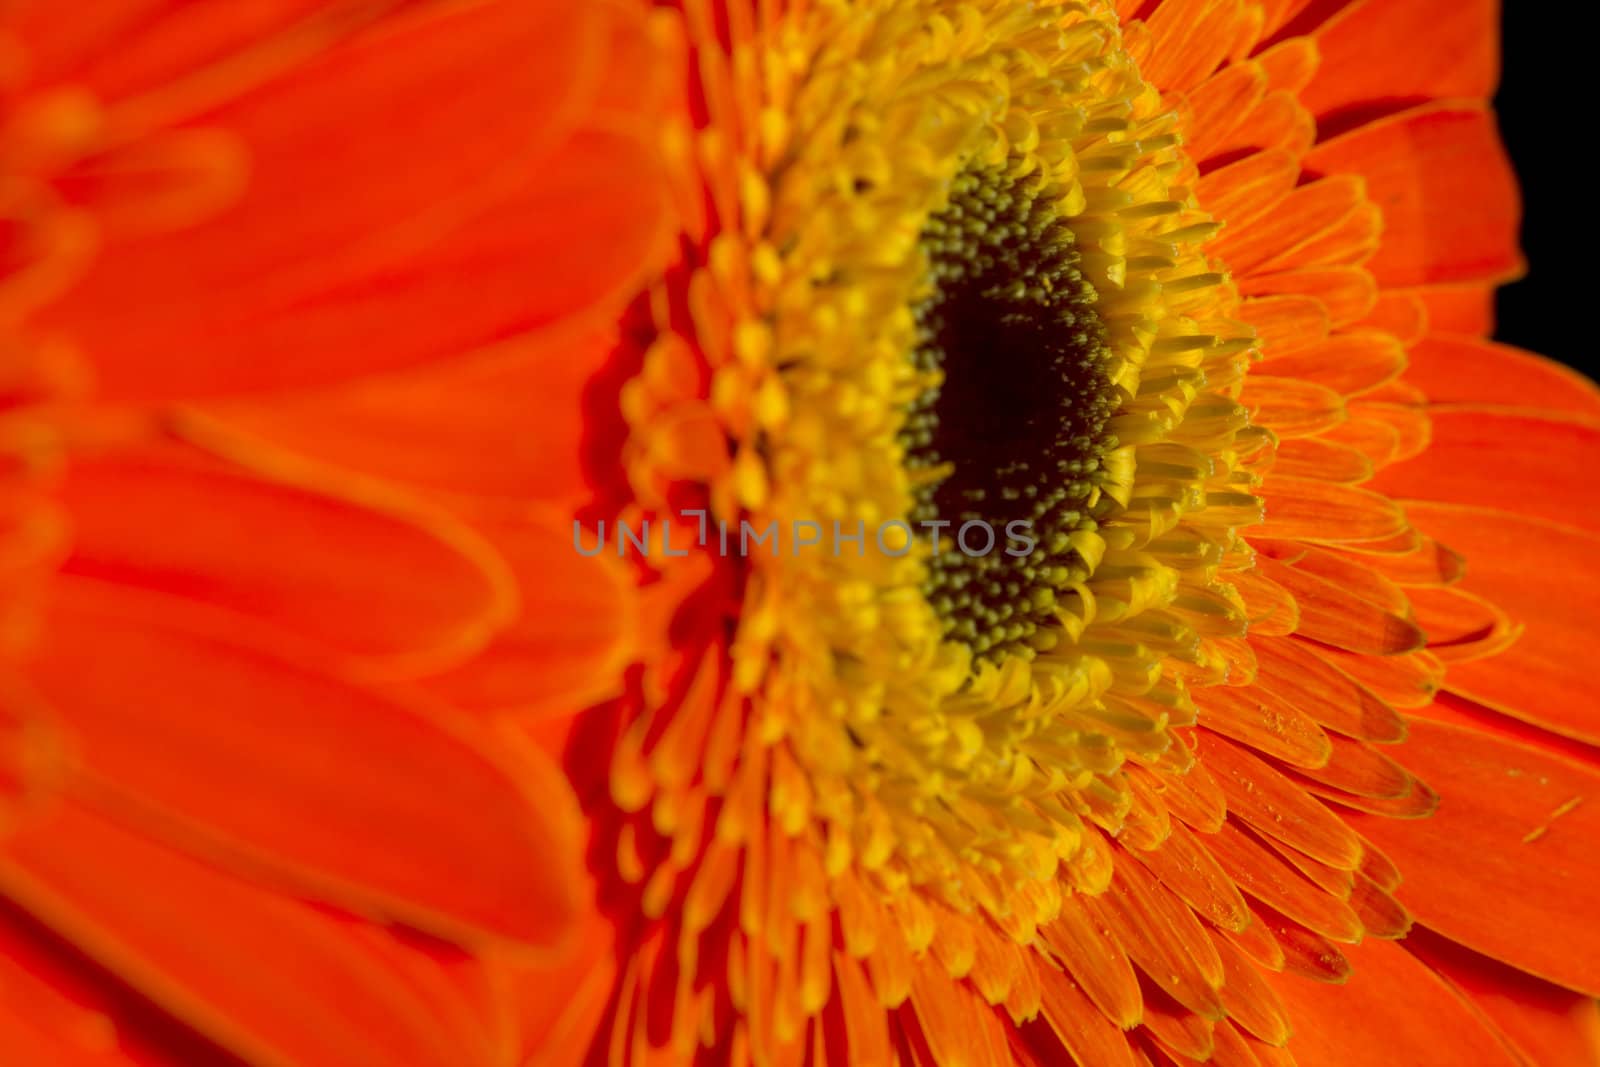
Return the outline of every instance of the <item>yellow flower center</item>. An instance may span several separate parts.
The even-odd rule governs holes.
[[[1025,931],[1054,913],[1061,884],[1098,893],[1111,877],[1107,835],[1131,832],[1129,761],[1180,773],[1192,758],[1170,729],[1194,721],[1188,685],[1222,680],[1245,617],[1225,573],[1251,564],[1235,528],[1259,519],[1251,457],[1270,450],[1235,399],[1254,340],[1232,317],[1238,297],[1199,248],[1218,228],[1193,202],[1194,167],[1179,145],[1177,117],[1138,73],[1110,4],[906,1],[862,11],[847,3],[815,3],[765,28],[761,50],[736,38],[731,64],[704,68],[712,125],[686,150],[711,190],[715,222],[688,292],[689,331],[706,363],[710,399],[675,394],[651,368],[682,360],[683,340],[663,335],[624,402],[633,422],[632,476],[641,500],[664,502],[663,483],[685,478],[710,420],[730,449],[699,467],[716,518],[776,535],[743,555],[743,603],[732,642],[735,687],[746,697],[744,768],[785,833],[821,857],[827,878],[863,879],[888,901],[918,896]],[[992,526],[997,545],[985,555],[954,540],[968,521]],[[1008,556],[1007,523],[1026,520],[1032,548]],[[731,820],[718,830],[734,845],[747,830]],[[949,522],[936,552],[929,523]]]

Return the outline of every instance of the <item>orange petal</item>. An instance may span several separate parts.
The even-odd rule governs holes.
[[[234,208],[197,230],[109,246],[89,274],[48,316],[89,354],[106,395],[145,400],[320,383],[413,366],[540,327],[590,305],[621,299],[664,248],[666,200],[648,131],[608,124],[580,130],[559,146],[549,142],[563,111],[556,102],[597,56],[551,26],[588,21],[590,9],[556,4],[487,3],[437,8],[311,64],[211,118],[245,139],[254,161],[247,195]],[[303,190],[360,187],[360,197],[306,198]],[[181,295],[207,292],[199,304]]]
[[[986,925],[975,927],[976,954],[970,978],[975,988],[992,1004],[1002,1004],[1014,1023],[1036,1017],[1039,1011],[1042,992],[1037,971],[1039,964],[1031,949],[1020,945],[1008,935]]]
[[[1297,295],[1315,298],[1323,305],[1330,324],[1336,327],[1360,320],[1371,312],[1378,298],[1377,284],[1366,268],[1350,266],[1337,266],[1288,270],[1265,274],[1238,276],[1234,279],[1241,293],[1248,297],[1268,297],[1278,295]]]
[[[0,1063],[57,1067],[176,1067],[215,1062],[220,1053],[205,1040],[182,1029],[128,990],[27,914],[9,903],[0,906],[0,1045]]]
[[[1590,1067],[1600,1066],[1600,1015],[1592,998],[1565,990],[1513,969],[1423,930],[1407,942],[1407,947],[1484,1016],[1530,1063]]]
[[[521,1050],[517,1062],[536,1062],[547,1067],[578,1067],[582,1064],[612,995],[618,967],[612,923],[596,911],[588,911],[581,919],[575,950],[556,965],[541,968],[518,967],[512,972],[512,1004],[520,1031]]]
[[[1323,438],[1289,440],[1282,442],[1277,450],[1272,469],[1283,475],[1302,478],[1311,478],[1341,484],[1357,484],[1370,478],[1374,472],[1373,462],[1359,451]]]
[[[1226,814],[1226,800],[1216,780],[1202,764],[1195,762],[1185,773],[1159,776],[1156,781],[1147,783],[1153,789],[1161,792],[1170,813],[1194,829],[1209,832],[1219,827]],[[1127,772],[1131,775],[1155,777],[1151,772],[1139,767],[1130,767]]]
[[[1372,469],[1381,469],[1394,461],[1400,451],[1401,440],[1399,431],[1383,420],[1361,416],[1360,405],[1357,410],[1357,416],[1325,434],[1321,439],[1329,444],[1357,452],[1369,469],[1363,481],[1370,477]],[[1286,467],[1282,473],[1305,477],[1321,477],[1317,474],[1305,475],[1291,467]],[[1322,479],[1342,482],[1344,479]]]
[[[523,608],[519,617],[470,660],[425,682],[427,689],[459,708],[522,714],[571,713],[616,694],[622,686],[624,669],[636,654],[634,578],[620,561],[608,555],[584,557],[576,549],[572,521],[509,518],[483,522],[482,527],[509,561],[522,591]]]
[[[1388,655],[1423,648],[1427,638],[1416,624],[1394,612],[1363,598],[1349,586],[1319,575],[1310,569],[1285,565],[1263,556],[1258,562],[1264,573],[1293,596],[1299,608],[1299,622],[1296,632],[1301,636],[1333,647],[1370,655]]]
[[[1359,864],[1362,846],[1356,835],[1338,818],[1291,781],[1240,746],[1204,730],[1196,730],[1195,737],[1198,756],[1215,775],[1228,803],[1229,819],[1237,819],[1259,833],[1340,870],[1354,870]]]
[[[562,938],[579,892],[573,802],[558,769],[529,755],[512,765],[490,757],[486,742],[431,709],[340,682],[248,637],[242,629],[183,605],[83,581],[64,581],[29,676],[72,730],[97,803],[129,823],[158,832],[198,854],[283,880],[366,915],[392,917],[470,944],[493,938],[546,947]]]
[[[1254,685],[1306,714],[1329,729],[1351,737],[1382,743],[1393,742],[1405,737],[1405,724],[1396,711],[1376,695],[1333,665],[1313,646],[1290,640],[1259,641],[1257,651],[1258,673]]]
[[[1348,406],[1352,422],[1368,420],[1382,424],[1394,433],[1393,449],[1381,462],[1385,465],[1413,458],[1428,448],[1431,430],[1427,412],[1422,405],[1422,397],[1400,403],[1372,401],[1384,391],[1378,390],[1373,393],[1353,398]],[[1383,389],[1403,387],[1404,382],[1393,382]]]
[[[1148,989],[1142,1023],[1143,1032],[1165,1053],[1179,1063],[1210,1061],[1214,1047],[1216,1023],[1187,1009],[1166,995],[1151,983]]]
[[[1293,632],[1298,619],[1298,609],[1292,597],[1281,587],[1257,570],[1228,575],[1228,580],[1243,600],[1249,622],[1249,634],[1260,636],[1281,636]]]
[[[1474,730],[1514,744],[1522,745],[1558,755],[1580,764],[1600,770],[1600,747],[1511,717],[1448,691],[1443,691],[1429,705],[1416,711],[1417,717]]]
[[[1593,415],[1600,415],[1600,387],[1579,373],[1555,361],[1509,346],[1492,343],[1472,337],[1435,333],[1410,349],[1405,382],[1423,389],[1431,402],[1494,405],[1513,399],[1518,407]]]
[[[1253,684],[1257,671],[1257,665],[1253,648],[1249,640],[1243,637],[1231,638],[1213,638],[1211,649],[1226,668],[1228,680],[1242,686]]]
[[[1422,538],[1416,546],[1408,551],[1397,553],[1383,553],[1363,551],[1361,547],[1337,550],[1350,562],[1368,569],[1374,574],[1398,585],[1410,587],[1446,586],[1459,581],[1465,569],[1465,562],[1459,553],[1431,538]]]
[[[1499,9],[1497,0],[1466,0],[1443,4],[1422,0],[1356,0],[1315,31],[1315,40],[1322,60],[1314,77],[1302,94],[1302,101],[1315,112],[1324,130],[1355,119],[1347,113],[1365,106],[1393,106],[1394,101],[1452,98],[1486,98],[1492,94],[1498,77]]]
[[[1268,933],[1281,960],[1276,966],[1267,965],[1269,970],[1280,971],[1319,983],[1340,984],[1348,979],[1352,967],[1338,945],[1277,912],[1265,904],[1255,903],[1251,905],[1258,921],[1251,929],[1252,933],[1258,927]],[[1235,944],[1260,961],[1261,953],[1246,941],[1235,939]]]
[[[402,927],[374,925],[352,921],[346,926],[397,975],[420,993],[437,1025],[450,1031],[471,1058],[497,1062],[514,1056],[516,1044],[506,969],[499,954],[490,959]]]
[[[1407,366],[1407,353],[1392,335],[1371,331],[1340,333],[1319,343],[1302,347],[1286,355],[1270,355],[1260,370],[1264,373],[1285,378],[1312,381],[1345,396],[1370,390],[1397,377]],[[1246,379],[1247,385],[1255,376],[1254,372]]]
[[[978,1067],[1003,1067],[1008,1062],[1006,1029],[1001,1017],[992,1012],[966,984],[952,981],[931,957],[925,957],[917,967],[912,983],[910,1002],[922,1036],[926,1041],[934,1064],[960,1063]]]
[[[860,963],[843,950],[834,950],[833,959],[838,995],[832,998],[827,1008],[829,1027],[829,1063],[860,1063],[864,1067],[890,1067],[893,1061],[887,1015],[878,1004]]]
[[[1462,336],[1483,336],[1493,332],[1495,312],[1495,285],[1467,283],[1465,284],[1423,286],[1409,291],[1421,299],[1425,307],[1430,328],[1435,331]]]
[[[509,200],[473,217],[422,252],[340,277],[308,281],[274,294],[244,280],[234,286],[196,269],[197,277],[131,276],[150,256],[177,269],[179,253],[141,255],[127,277],[111,277],[121,260],[104,259],[98,272],[53,314],[55,325],[70,331],[95,361],[103,395],[142,402],[319,384],[407,368],[475,349],[547,325],[582,309],[625,296],[664,245],[662,191],[649,181],[650,157],[639,138],[600,131],[579,137]],[[200,290],[219,294],[216,300],[174,309],[164,294]],[[617,202],[633,205],[627,212],[613,210]],[[559,264],[560,276],[541,276]]]
[[[1312,931],[1337,942],[1356,943],[1364,932],[1360,921],[1344,902],[1304,877],[1288,862],[1230,820],[1219,832],[1206,839],[1207,846],[1231,875],[1243,892]]]
[[[1389,859],[1369,841],[1365,841],[1363,858],[1359,873],[1387,892],[1394,892],[1402,881],[1402,875]]]
[[[1202,160],[1202,172],[1205,162],[1236,153],[1278,148],[1300,155],[1310,148],[1316,137],[1315,121],[1292,91],[1274,90],[1248,108],[1224,138],[1218,138],[1211,147],[1211,156],[1194,151],[1194,158]],[[1199,128],[1197,121],[1192,128]]]
[[[1353,562],[1350,557],[1356,550],[1345,554],[1319,547],[1261,540],[1256,542],[1263,555],[1270,558],[1262,565],[1270,572],[1287,565],[1300,574],[1312,576],[1341,588],[1349,598],[1357,599],[1391,613],[1404,614],[1408,608],[1407,595],[1379,571],[1363,562]],[[1410,548],[1404,553],[1380,553],[1375,550],[1368,555],[1408,555]]]
[[[1325,20],[1328,13],[1326,4],[1310,0],[1263,0],[1264,18],[1262,33],[1264,40],[1291,33],[1306,32]],[[1306,8],[1314,8],[1311,12],[1307,12]],[[1277,48],[1285,47],[1281,43]]]
[[[1266,508],[1266,521],[1253,529],[1265,538],[1335,544],[1383,540],[1406,530],[1406,521],[1402,510],[1386,497],[1364,489],[1278,475],[1267,479],[1261,489]]]
[[[1293,1057],[1285,1049],[1265,1043],[1247,1034],[1235,1020],[1229,1019],[1216,1023],[1214,1035],[1214,1046],[1210,1063],[1217,1067],[1293,1067]]]
[[[1190,110],[1189,126],[1192,132],[1185,142],[1193,159],[1204,161],[1242,147],[1238,141],[1230,136],[1244,114],[1259,104],[1266,92],[1267,75],[1258,62],[1228,65],[1207,79],[1186,96]]]
[[[450,1066],[493,1061],[470,1054],[471,1044],[443,1027],[416,990],[392,970],[346,922],[229,877],[182,854],[162,848],[76,805],[67,804],[11,840],[0,860],[0,882],[7,894],[151,999],[220,1044],[254,1062],[308,1067],[407,1064]]]
[[[1256,329],[1258,341],[1265,357],[1272,359],[1324,341],[1329,333],[1328,314],[1321,301],[1306,295],[1282,295],[1250,298],[1242,303],[1240,313]]]
[[[1357,875],[1348,901],[1362,923],[1366,936],[1394,940],[1406,937],[1415,926],[1409,913],[1388,891],[1364,875]]]
[[[1365,266],[1381,284],[1392,286],[1511,278],[1522,266],[1518,250],[1519,199],[1517,187],[1487,107],[1433,103],[1389,117],[1320,144],[1303,161],[1308,172],[1327,175],[1348,174],[1365,178],[1367,194],[1384,212],[1384,234],[1380,249]]]
[[[42,805],[48,805],[64,781],[71,765],[71,742],[50,710],[28,687],[18,682],[8,671],[0,676],[0,839],[17,822]]]
[[[1348,820],[1398,864],[1405,878],[1398,896],[1422,924],[1487,955],[1554,982],[1591,995],[1600,994],[1600,926],[1571,919],[1600,911],[1600,875],[1592,845],[1600,831],[1600,771],[1464,727],[1417,719],[1401,758],[1410,770],[1439,789],[1441,804],[1431,819],[1405,822],[1352,814]]]
[[[1204,844],[1210,835],[1196,834],[1179,822],[1171,825],[1169,837],[1156,849],[1131,853],[1135,858],[1146,865],[1159,881],[1193,909],[1199,916],[1226,930],[1241,931],[1251,922],[1251,915],[1236,885]]]
[[[1363,1063],[1426,1064],[1472,1064],[1476,1067],[1516,1067],[1516,1062],[1478,1018],[1436,975],[1398,944],[1372,939],[1358,947],[1346,948],[1354,968],[1347,983],[1336,986],[1305,981],[1291,975],[1265,976],[1282,1000],[1295,1028],[1288,1048],[1302,1067],[1342,1067]]]
[[[231,134],[213,128],[162,132],[80,162],[56,177],[52,185],[73,203],[92,204],[102,241],[113,242],[142,235],[176,230],[200,223],[233,203],[249,179],[249,162],[246,151]]]
[[[1194,693],[1201,723],[1208,729],[1295,766],[1320,767],[1328,761],[1331,749],[1328,736],[1315,721],[1286,701],[1277,700],[1267,691],[1253,687],[1213,686]]]
[[[1269,377],[1264,374],[1251,373],[1246,379],[1239,399],[1250,411],[1252,423],[1267,427],[1281,438],[1290,439],[1315,436],[1343,422],[1346,417],[1344,405],[1339,394],[1323,385],[1289,376]]]
[[[1281,1046],[1286,1042],[1293,1028],[1280,1001],[1262,975],[1261,970],[1226,938],[1216,937],[1215,941],[1225,969],[1225,983],[1222,990],[1224,1004],[1231,1019],[1243,1028],[1269,1044]]]
[[[186,80],[215,83],[228,69],[274,67],[264,59],[283,53],[298,59],[365,27],[375,18],[392,12],[394,4],[331,4],[323,0],[264,0],[246,5],[191,5],[162,0],[107,0],[92,12],[68,13],[57,4],[25,3],[6,13],[14,22],[16,35],[26,43],[31,78],[38,84],[66,81],[83,85],[100,97],[114,101],[164,90],[171,93]],[[552,24],[551,32],[565,37],[576,29]],[[210,78],[194,78],[197,71],[206,71]],[[203,95],[196,86],[187,96]]]
[[[1043,1067],[1069,1062],[1107,1067],[1140,1067],[1125,1034],[1096,1009],[1080,989],[1065,974],[1053,967],[1042,966],[1038,968],[1042,991],[1040,1020],[1019,1029],[1016,1050],[1023,1063]]]
[[[1335,231],[1352,213],[1360,209],[1365,201],[1363,184],[1353,177],[1336,176],[1296,187],[1270,206],[1270,211],[1252,220],[1250,225],[1228,230],[1216,243],[1215,252],[1235,271],[1241,274],[1264,273],[1275,263],[1279,269],[1320,264],[1325,261],[1313,258],[1301,258],[1300,251],[1309,248],[1320,238]],[[1225,211],[1227,200],[1222,207],[1208,205],[1220,218],[1231,218]]]
[[[1227,941],[1265,969],[1277,971],[1283,969],[1288,961],[1283,948],[1278,939],[1268,927],[1259,913],[1259,906],[1252,906],[1250,920],[1241,931],[1223,930],[1221,938],[1212,934],[1214,941]]]
[[[1412,787],[1412,779],[1401,766],[1367,743],[1337,735],[1330,735],[1331,757],[1324,766],[1315,768],[1290,768],[1291,774],[1353,795],[1380,798],[1396,798],[1408,795]]]
[[[1214,946],[1192,910],[1139,863],[1120,862],[1115,865],[1112,886],[1103,894],[1085,899],[1085,906],[1101,927],[1109,930],[1141,971],[1187,1009],[1214,1019],[1222,1017],[1223,1011],[1217,992],[1223,980],[1223,968]]]
[[[1514,718],[1600,745],[1600,719],[1594,711],[1589,673],[1586,669],[1594,640],[1593,608],[1570,593],[1600,579],[1600,535],[1502,512],[1440,504],[1410,504],[1417,522],[1467,555],[1467,575],[1461,585],[1506,613],[1524,632],[1509,649],[1493,656],[1452,665],[1445,677],[1447,687]],[[1532,552],[1539,566],[1525,565]]]
[[[371,674],[406,676],[454,662],[474,652],[515,615],[516,591],[505,565],[483,540],[445,514],[351,495],[337,496],[255,476],[191,450],[157,446],[86,458],[74,463],[62,495],[74,518],[74,550],[65,572],[193,599],[259,619],[337,651]]]
[[[1404,794],[1391,797],[1368,796],[1330,787],[1318,782],[1306,780],[1304,786],[1307,793],[1332,803],[1339,808],[1399,820],[1415,820],[1426,819],[1438,809],[1439,795],[1420,780],[1411,779]]]
[[[1449,588],[1413,589],[1409,594],[1417,624],[1428,636],[1428,649],[1447,664],[1482,659],[1500,654],[1515,644],[1523,632],[1523,627],[1515,622],[1497,605],[1472,592],[1458,586]]]
[[[1144,75],[1154,86],[1167,91],[1182,91],[1194,87],[1211,74],[1228,54],[1241,32],[1239,22],[1249,16],[1244,4],[1218,3],[1213,0],[1164,0],[1146,20],[1151,36],[1151,59],[1141,68]]]
[[[62,338],[48,334],[15,335],[15,324],[30,321],[38,308],[49,304],[75,283],[96,255],[97,237],[92,220],[64,205],[58,193],[33,181],[13,177],[0,204],[0,231],[5,235],[0,257],[0,314],[8,324],[4,371],[0,373],[6,394],[28,400],[44,397],[79,396],[86,391],[90,377],[80,353]],[[8,174],[16,164],[11,162],[14,133],[0,127],[7,148]]]
[[[1341,785],[1333,787],[1301,774],[1307,792],[1341,807],[1393,819],[1425,819],[1438,809],[1439,795],[1420,780],[1406,775],[1403,790],[1382,795],[1371,789],[1351,790]],[[1386,859],[1370,860],[1377,850],[1368,842],[1368,855],[1363,858],[1362,873],[1391,893],[1399,883],[1400,874]]]
[[[1427,305],[1416,291],[1384,290],[1370,314],[1358,324],[1362,328],[1387,334],[1407,349],[1422,340],[1429,328]]]
[[[1493,508],[1519,516],[1600,531],[1600,500],[1594,492],[1588,463],[1600,452],[1600,417],[1513,411],[1482,407],[1453,407],[1431,411],[1432,441],[1426,452],[1413,461],[1385,469],[1371,485],[1392,497]]]
[[[1099,913],[1084,906],[1080,897],[1075,894],[1063,901],[1060,918],[1039,928],[1041,938],[1088,999],[1116,1026],[1126,1030],[1139,1022],[1142,1005],[1138,980],[1126,951]],[[1053,967],[1055,963],[1047,961],[1040,966]]]
[[[1265,216],[1292,194],[1299,171],[1299,159],[1290,153],[1282,150],[1270,150],[1246,157],[1204,175],[1196,184],[1196,196],[1209,212],[1241,229]],[[1307,198],[1313,204],[1328,199],[1325,191],[1320,195]],[[1260,251],[1258,240],[1246,246]]]
[[[205,422],[205,432],[255,438],[319,460],[411,485],[458,494],[518,500],[577,501],[593,492],[584,468],[585,428],[592,415],[584,395],[616,344],[608,329],[560,339],[510,344],[506,350],[417,374],[357,382],[340,388],[258,402],[246,400],[210,406],[188,418]]]
[[[1386,656],[1375,656],[1346,652],[1331,646],[1309,646],[1324,660],[1364,686],[1395,708],[1412,709],[1424,707],[1432,700],[1442,684],[1445,671],[1444,663],[1426,650]]]

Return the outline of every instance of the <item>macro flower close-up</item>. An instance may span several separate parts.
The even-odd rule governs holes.
[[[1600,616],[1600,388],[1496,319],[1496,288],[1523,277],[1522,206],[1568,194],[1512,165],[1491,100],[1501,79],[1501,6],[1491,0],[0,0],[0,1064],[19,1067],[1001,1067],[1600,1066],[1600,722],[1586,655]]]

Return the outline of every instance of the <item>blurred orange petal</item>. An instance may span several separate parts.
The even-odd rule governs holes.
[[[564,338],[512,342],[502,351],[489,351],[429,373],[358,381],[341,387],[263,401],[241,400],[210,405],[187,417],[203,424],[205,437],[239,437],[243,449],[254,439],[329,463],[426,489],[514,501],[579,501],[591,492],[582,462],[586,425],[592,416],[587,395],[617,341],[609,329]]]
[[[481,526],[507,558],[525,595],[521,615],[469,661],[426,680],[425,688],[457,707],[469,710],[530,714],[564,714],[620,694],[626,667],[637,659],[635,575],[610,550],[591,556],[579,555],[573,521],[562,519],[502,519],[484,520]],[[598,533],[586,530],[580,537],[585,550],[592,550]]]
[[[492,940],[547,947],[562,940],[580,892],[575,817],[567,785],[549,761],[490,756],[485,740],[437,712],[359,688],[269,651],[221,619],[143,594],[65,578],[29,676],[74,733],[82,765],[99,803],[129,824],[175,840],[201,856],[255,872],[377,918],[395,918],[472,944]]]
[[[344,497],[251,475],[190,449],[158,445],[86,457],[73,465],[61,496],[75,520],[73,551],[65,572],[193,599],[271,623],[338,652],[364,672],[404,675],[456,662],[482,647],[518,610],[513,578],[497,554],[456,518],[420,507],[363,498],[358,488]],[[399,572],[411,580],[393,581]]]
[[[108,245],[88,275],[41,320],[66,331],[91,358],[103,396],[144,401],[330,382],[418,364],[555,322],[600,300],[624,297],[663,246],[666,204],[648,130],[606,116],[568,133],[595,73],[585,68],[603,58],[604,27],[587,9],[558,4],[497,3],[436,7],[333,52],[207,116],[251,151],[250,180],[241,201],[199,227]],[[355,183],[356,197],[325,195]]]
[[[493,1063],[443,1026],[414,988],[346,922],[216,872],[213,867],[154,844],[70,802],[11,840],[0,858],[0,887],[45,923],[71,938],[96,960],[205,1035],[255,1063],[303,1067],[390,1067],[395,1064],[453,1067]]]

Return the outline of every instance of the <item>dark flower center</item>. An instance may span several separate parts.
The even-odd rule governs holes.
[[[924,537],[939,536],[923,592],[943,620],[945,637],[965,642],[976,655],[991,658],[1049,648],[1056,592],[1084,568],[1067,541],[1070,532],[1095,526],[1090,502],[1107,440],[1106,424],[1116,405],[1104,328],[1095,310],[1097,295],[1080,271],[1074,236],[1055,208],[1057,191],[992,170],[971,168],[955,178],[948,206],[930,218],[921,239],[932,272],[933,292],[914,310],[919,328],[918,368],[943,371],[943,383],[913,402],[901,434],[909,470],[930,472],[916,491],[912,524],[949,523],[948,527],[917,526]]]

